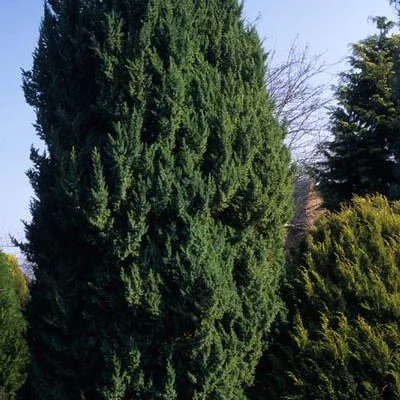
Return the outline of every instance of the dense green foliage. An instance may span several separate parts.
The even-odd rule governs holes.
[[[338,105],[331,113],[331,129],[333,140],[322,145],[323,161],[317,165],[317,180],[326,205],[329,209],[338,209],[341,202],[349,202],[353,195],[362,195],[380,193],[395,199],[400,197],[400,135],[400,82],[399,78],[400,66],[400,35],[388,35],[390,29],[394,24],[381,17],[376,17],[375,21],[381,33],[369,37],[365,40],[353,45],[353,53],[350,59],[351,70],[341,75],[341,82],[336,91]]]
[[[252,383],[255,367],[264,345],[264,339],[282,304],[277,292],[283,269],[284,226],[290,214],[290,189],[289,156],[283,144],[283,132],[272,116],[272,108],[264,86],[265,56],[254,28],[244,25],[238,0],[48,0],[32,70],[24,73],[25,96],[37,112],[37,132],[47,145],[47,153],[32,152],[34,167],[29,174],[37,198],[32,205],[32,222],[27,228],[26,254],[35,267],[36,280],[32,286],[29,310],[29,339],[32,356],[28,386],[29,400],[244,399],[244,388]]]
[[[9,254],[5,254],[6,261],[9,267],[10,272],[15,286],[15,289],[19,298],[23,305],[25,305],[29,298],[29,292],[28,281],[18,262],[17,256]]]
[[[27,346],[25,338],[26,322],[23,315],[23,303],[26,299],[21,297],[21,291],[20,293],[22,271],[14,269],[16,266],[15,259],[7,255],[0,251],[0,400],[12,400],[16,399],[17,392],[24,383],[26,378],[25,373],[28,356]]]
[[[277,339],[264,361],[258,375],[258,383],[255,399],[299,400],[308,399],[351,400],[400,399],[400,202],[389,204],[386,198],[378,196],[363,198],[355,197],[350,207],[344,208],[340,213],[325,215],[311,232],[306,244],[302,267],[292,269],[285,292],[289,311],[287,322],[281,325]]]

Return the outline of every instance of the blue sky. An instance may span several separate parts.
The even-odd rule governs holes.
[[[42,0],[0,0],[0,49],[2,56],[0,64],[0,225],[0,247],[4,244],[9,233],[21,239],[23,235],[22,219],[29,220],[29,203],[32,191],[24,173],[30,167],[29,150],[32,144],[38,145],[33,126],[34,113],[25,103],[21,88],[21,68],[28,69],[31,65],[33,52],[38,36],[39,25],[43,6]],[[323,57],[327,64],[335,64],[348,54],[348,44],[362,39],[374,31],[373,25],[367,21],[369,16],[384,15],[396,21],[395,13],[386,0],[246,0],[245,11],[248,20],[255,23],[267,49],[275,48],[277,60],[284,58],[293,40],[299,35],[298,41],[299,45],[309,44],[311,53],[324,53]],[[331,68],[333,74],[343,68],[342,64]]]

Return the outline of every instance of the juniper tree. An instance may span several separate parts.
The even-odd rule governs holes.
[[[284,226],[290,213],[290,190],[289,155],[283,144],[283,133],[272,115],[272,106],[264,87],[265,56],[254,27],[246,25],[237,0],[47,0],[32,70],[24,73],[25,99],[36,109],[38,134],[47,146],[46,152],[31,151],[34,165],[29,175],[37,197],[32,201],[32,221],[27,227],[26,255],[36,268],[29,310],[31,362],[28,389],[30,400],[123,399],[242,399],[264,345],[264,339],[282,304],[277,291],[282,273]]]
[[[324,160],[317,164],[316,172],[319,189],[324,198],[326,207],[332,209],[337,209],[341,203],[350,201],[353,195],[363,195],[375,193],[381,193],[394,199],[400,197],[400,170],[399,166],[400,150],[399,134],[400,130],[399,112],[400,108],[399,60],[400,54],[400,38],[399,34],[389,35],[390,30],[395,24],[382,17],[375,17],[375,21],[379,30],[379,34],[373,35],[362,41],[353,45],[353,53],[349,60],[351,69],[341,75],[341,81],[336,91],[338,106],[333,109],[331,115],[331,131],[334,139],[321,145],[321,150]]]

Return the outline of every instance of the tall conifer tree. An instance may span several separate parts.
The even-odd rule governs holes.
[[[351,70],[341,75],[341,82],[336,91],[338,105],[331,113],[331,126],[333,140],[322,145],[322,152],[326,159],[317,166],[317,180],[327,208],[337,209],[342,202],[349,202],[353,195],[362,195],[380,193],[393,198],[400,198],[400,142],[399,138],[400,128],[400,34],[389,35],[390,30],[395,25],[382,16],[374,19],[380,34],[373,35],[362,41],[353,45],[353,53],[349,61]]]
[[[24,87],[27,100],[37,111],[37,132],[48,148],[44,154],[32,150],[33,169],[28,173],[37,196],[32,205],[32,223],[27,226],[26,253],[35,266],[35,278],[29,310],[31,362],[28,389],[30,400],[244,399],[244,388],[252,382],[254,369],[263,347],[263,341],[281,305],[277,290],[282,272],[284,227],[290,213],[290,191],[289,156],[283,145],[282,131],[272,116],[271,104],[264,87],[265,56],[254,28],[245,25],[238,0],[47,0],[33,69],[24,73]]]

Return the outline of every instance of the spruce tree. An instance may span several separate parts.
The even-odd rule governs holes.
[[[238,0],[47,0],[32,70],[24,73],[25,99],[36,109],[37,131],[48,149],[43,153],[32,150],[33,167],[29,174],[36,196],[32,203],[32,221],[27,227],[28,242],[23,248],[36,271],[29,308],[29,336],[32,358],[27,388],[30,400],[245,399],[244,388],[252,383],[254,370],[270,327],[281,307],[278,289],[283,267],[284,226],[290,214],[290,190],[289,155],[283,144],[283,131],[272,116],[272,105],[264,88],[265,56],[254,27],[246,25]]]
[[[21,286],[21,271],[16,269],[17,266],[14,258],[0,251],[0,400],[15,400],[19,390],[24,383],[26,378],[26,367],[28,360],[27,344],[25,339],[26,323],[23,313],[23,305],[25,300],[20,290]]]
[[[379,34],[373,35],[362,41],[353,45],[353,53],[349,61],[351,69],[341,75],[341,81],[336,91],[338,106],[333,109],[331,115],[331,131],[334,139],[321,145],[321,152],[324,157],[323,161],[317,164],[316,172],[319,190],[324,198],[325,206],[330,209],[338,209],[341,203],[349,202],[353,195],[362,195],[380,193],[395,199],[400,197],[400,141],[399,137],[400,127],[400,35],[388,35],[394,24],[383,17],[375,17],[375,21],[379,30]]]

